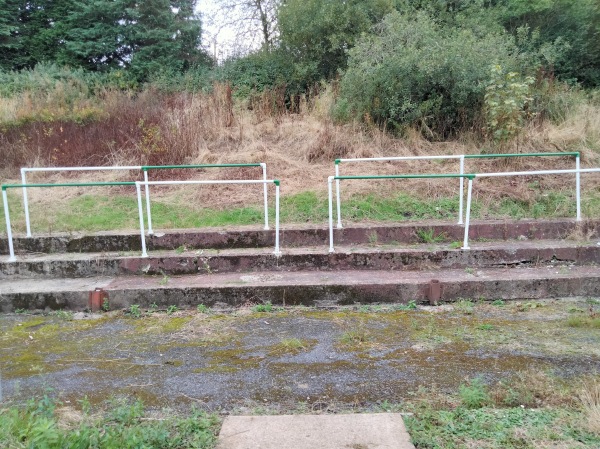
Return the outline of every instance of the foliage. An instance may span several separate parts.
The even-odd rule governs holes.
[[[528,106],[533,99],[531,95],[531,87],[534,82],[532,77],[521,78],[517,72],[504,73],[500,65],[493,65],[491,73],[491,79],[486,88],[485,99],[486,122],[488,131],[495,142],[507,142],[518,136],[522,130],[528,114]]]
[[[200,19],[195,13],[196,0],[147,0],[140,2],[125,0],[82,2],[75,0],[39,0],[28,2],[3,0],[7,13],[0,15],[0,54],[3,58],[1,68],[8,70],[30,69],[41,63],[55,63],[83,68],[93,71],[107,71],[111,69],[129,69],[134,78],[144,81],[151,74],[165,67],[183,71],[204,58],[200,48]]]
[[[341,119],[352,118],[400,129],[410,126],[418,126],[426,137],[435,138],[448,136],[477,122],[482,109],[485,89],[484,80],[488,79],[490,63],[495,62],[511,70],[517,66],[514,45],[508,37],[492,31],[480,36],[480,29],[442,27],[423,11],[411,16],[395,13],[387,15],[375,36],[364,36],[350,53],[349,67],[342,80],[340,98],[336,107],[336,116]]]
[[[393,2],[389,0],[336,0],[324,2],[319,0],[288,0],[281,5],[278,16],[281,35],[281,46],[295,63],[301,67],[299,71],[307,74],[312,82],[335,77],[340,69],[345,69],[348,49],[352,48],[363,33],[369,32],[372,26],[380,21],[386,13],[392,12]]]
[[[144,447],[161,448],[214,448],[217,419],[201,411],[193,410],[189,417],[170,416],[163,419],[146,420],[143,404],[139,401],[129,402],[122,400],[111,400],[109,411],[93,415],[85,411],[80,423],[66,428],[60,421],[56,411],[57,402],[45,395],[40,401],[29,401],[26,407],[13,407],[0,409],[0,446],[10,448],[24,447],[53,449],[94,447],[100,449]]]
[[[561,79],[579,82],[588,87],[600,85],[600,48],[598,44],[600,37],[600,5],[597,0],[500,0],[496,8],[499,12],[499,19],[509,32],[516,34],[525,27],[532,30],[537,35],[533,43],[521,40],[519,44],[524,51],[529,46],[542,54],[552,56],[541,62],[546,72],[558,75]],[[554,52],[557,47],[562,51]]]

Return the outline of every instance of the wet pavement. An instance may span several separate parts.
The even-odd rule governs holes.
[[[467,380],[478,376],[491,383],[523,371],[548,370],[562,377],[600,372],[600,329],[592,324],[600,309],[599,301],[581,299],[475,304],[463,300],[452,306],[421,307],[417,310],[401,310],[404,306],[361,306],[350,309],[321,310],[310,308],[291,308],[259,313],[250,305],[227,313],[178,311],[169,315],[162,311],[142,312],[140,319],[118,311],[90,317],[60,313],[49,316],[14,314],[0,316],[0,367],[3,396],[9,399],[24,400],[51,388],[71,404],[87,396],[92,403],[123,395],[140,397],[149,407],[186,407],[196,405],[211,411],[228,411],[261,407],[273,407],[288,411],[302,404],[314,410],[326,409],[334,405],[368,406],[382,402],[401,402],[422,386],[454,391]]]

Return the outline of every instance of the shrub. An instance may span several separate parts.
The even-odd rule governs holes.
[[[481,119],[483,101],[491,64],[495,63],[513,71],[518,65],[513,39],[492,30],[485,32],[473,26],[455,27],[441,26],[425,13],[420,12],[410,16],[394,12],[385,17],[376,35],[364,36],[354,49],[350,50],[349,67],[342,80],[340,100],[333,115],[339,119],[356,118],[365,121],[400,129],[411,126],[418,126],[426,137],[433,138],[444,137],[466,128],[473,128]]]

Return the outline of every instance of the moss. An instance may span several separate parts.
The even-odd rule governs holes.
[[[179,331],[192,320],[192,316],[177,317],[164,315],[156,315],[149,317],[144,317],[143,319],[131,320],[136,332],[141,333],[153,333],[157,334],[162,333],[171,333]]]

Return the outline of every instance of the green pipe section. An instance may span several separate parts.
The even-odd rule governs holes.
[[[471,180],[475,179],[476,175],[474,174],[424,174],[422,175],[416,174],[414,175],[400,175],[360,176],[345,176],[333,177],[334,180],[347,180],[370,179],[401,179],[424,178],[466,178]]]
[[[273,180],[273,182],[276,186],[280,186],[280,180]]]
[[[142,166],[143,171],[163,169],[181,169],[204,168],[221,168],[244,167],[260,167],[261,165],[260,163],[256,163],[238,164],[232,163],[234,164],[210,164],[188,165],[178,165],[156,166]]]
[[[49,184],[8,184],[0,186],[3,192],[10,188],[21,188],[54,187],[76,187],[99,186],[135,186],[135,182],[99,182],[95,183],[71,183]]]
[[[499,158],[522,157],[540,157],[563,156],[572,156],[579,157],[581,153],[577,152],[561,152],[559,153],[530,153],[508,154],[490,154],[468,155],[464,155],[465,159],[472,159],[495,158]]]

